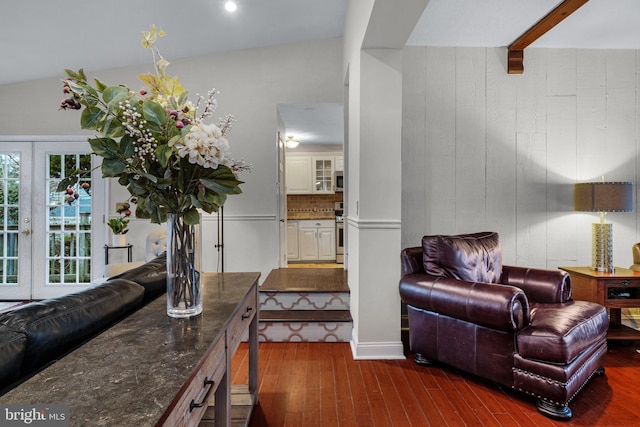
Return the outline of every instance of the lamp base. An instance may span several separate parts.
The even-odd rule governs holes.
[[[592,223],[592,262],[591,269],[600,272],[614,272],[612,249],[612,224],[608,223]]]

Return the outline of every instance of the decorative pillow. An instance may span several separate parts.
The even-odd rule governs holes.
[[[498,233],[494,232],[479,232],[481,233],[444,236],[440,235],[432,236],[424,236],[422,240],[424,269],[427,274],[475,282],[492,283],[498,283],[500,279],[502,270],[501,248]]]

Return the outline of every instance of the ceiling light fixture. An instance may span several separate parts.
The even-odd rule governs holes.
[[[291,149],[295,148],[299,145],[299,141],[295,140],[294,137],[295,136],[288,136],[288,138],[286,142],[285,143],[286,147]]]
[[[235,2],[230,0],[225,3],[225,10],[227,10],[229,12],[234,12],[237,10],[237,6]]]

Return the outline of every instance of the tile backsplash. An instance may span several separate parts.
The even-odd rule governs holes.
[[[316,195],[287,195],[287,219],[331,219],[335,217],[334,210],[334,203],[343,201],[343,193],[334,193],[336,194]]]

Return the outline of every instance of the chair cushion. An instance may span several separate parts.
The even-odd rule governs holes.
[[[422,240],[424,269],[427,274],[475,282],[498,283],[500,279],[502,268],[501,248],[498,233],[494,232],[479,232],[481,233],[444,236],[445,235],[424,236]]]
[[[587,348],[598,342],[605,340],[609,323],[606,309],[598,304],[585,301],[572,301],[565,303],[544,304],[540,303],[530,303],[530,324],[519,332],[517,338],[517,345],[518,353],[524,358],[561,364],[566,364],[570,363]]]

